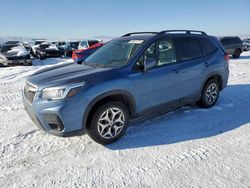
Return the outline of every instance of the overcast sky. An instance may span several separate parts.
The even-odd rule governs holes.
[[[132,0],[38,0],[0,0],[0,36],[46,37],[53,38],[83,38],[101,36],[119,36],[125,33],[136,31],[158,31],[168,29],[192,29],[203,30],[212,35],[241,35],[250,34],[250,0],[239,0],[235,1],[225,0],[187,0]]]

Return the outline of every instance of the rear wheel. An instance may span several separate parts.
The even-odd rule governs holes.
[[[239,58],[241,53],[241,50],[240,49],[236,49],[233,55],[232,54],[233,58]]]
[[[23,66],[31,66],[32,64],[31,58],[30,55],[27,55],[26,59],[25,59],[23,64],[25,65]]]
[[[26,59],[23,64],[25,66],[31,66],[32,64],[32,62],[31,61]]]
[[[218,99],[220,90],[219,88],[219,84],[217,80],[215,79],[210,79],[205,85],[203,89],[201,98],[199,102],[200,106],[204,108],[208,108],[214,106],[216,103]]]
[[[44,56],[40,55],[38,55],[38,57],[40,60],[44,60],[46,58]]]
[[[89,128],[88,129],[88,133],[92,139],[99,143],[104,145],[109,144],[116,141],[117,140],[125,133],[129,119],[128,111],[126,107],[123,103],[114,101],[115,102],[109,102],[102,105],[95,111],[92,117],[91,123]]]

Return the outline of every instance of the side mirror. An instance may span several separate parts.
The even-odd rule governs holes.
[[[156,63],[155,58],[146,58],[148,59],[144,60],[144,71],[147,72],[147,70],[151,69],[151,68],[155,67]]]

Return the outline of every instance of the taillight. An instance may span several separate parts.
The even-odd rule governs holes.
[[[227,52],[224,56],[224,58],[228,63],[230,59],[230,58],[228,53]]]
[[[75,56],[75,49],[72,53],[72,58],[74,61],[76,57]]]
[[[82,58],[85,56],[83,54],[77,53],[82,51],[74,50],[72,54],[72,59],[75,60],[77,58]]]

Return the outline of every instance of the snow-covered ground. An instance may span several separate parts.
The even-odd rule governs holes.
[[[37,70],[58,63],[67,63],[71,60],[51,59],[40,61],[36,61],[32,67],[19,66],[4,68],[0,68],[0,187],[250,187],[250,52],[245,52],[239,60],[230,60],[230,77],[228,87],[222,92],[217,105],[210,109],[201,109],[197,107],[184,107],[178,110],[147,121],[134,123],[123,137],[117,142],[105,147],[97,144],[86,135],[67,138],[61,138],[49,135],[38,129],[25,112],[21,100],[21,91],[23,87],[25,77]]]

